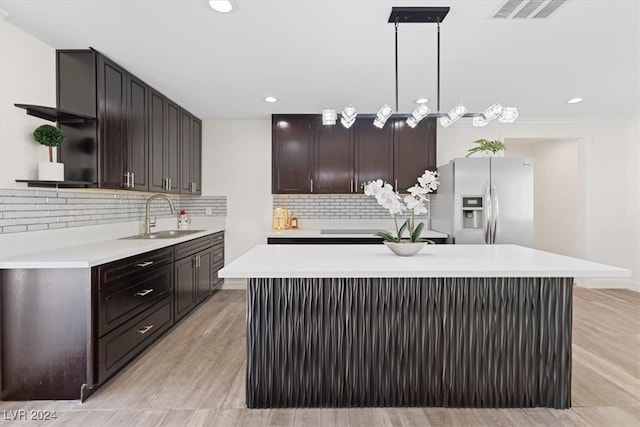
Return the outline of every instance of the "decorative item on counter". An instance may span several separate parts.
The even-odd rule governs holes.
[[[383,238],[384,244],[398,256],[410,256],[415,254],[427,243],[434,243],[429,240],[419,238],[425,223],[415,224],[415,215],[428,212],[426,195],[436,190],[439,184],[437,172],[425,170],[424,174],[417,178],[418,183],[407,190],[409,194],[402,199],[392,185],[381,180],[370,181],[365,185],[364,194],[370,196],[374,196],[379,204],[389,211],[394,219],[396,232],[395,236],[387,231],[380,231],[375,234]],[[399,229],[396,215],[400,214],[406,210],[411,210],[411,215]],[[403,237],[405,230],[410,234],[408,238]]]
[[[184,230],[188,229],[191,222],[191,218],[188,217],[187,214],[186,210],[181,210],[178,219],[178,229],[180,230]]]
[[[500,157],[504,155],[504,151],[506,148],[503,142],[499,140],[495,140],[491,141],[483,138],[477,140],[473,142],[478,145],[468,150],[468,152],[465,157],[469,157],[474,154],[478,153],[481,157],[489,157],[493,156]]]
[[[295,214],[291,213],[291,216],[289,220],[290,228],[293,229],[298,229],[298,218]]]
[[[275,208],[273,213],[273,217],[272,228],[275,230],[280,230],[289,229],[290,227],[289,217],[289,213],[288,209],[284,208]]]
[[[34,140],[40,144],[48,147],[49,151],[49,162],[40,162],[38,166],[38,179],[45,181],[64,181],[64,164],[53,161],[53,147],[61,146],[64,141],[65,136],[63,131],[52,125],[45,124],[40,126],[34,130],[33,134]]]

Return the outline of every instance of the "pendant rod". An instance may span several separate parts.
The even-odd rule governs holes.
[[[395,24],[395,111],[397,112],[399,111],[398,107],[399,105],[398,98],[398,35],[399,19],[400,18],[396,17]]]
[[[438,17],[437,24],[437,111],[440,112],[440,20]]]

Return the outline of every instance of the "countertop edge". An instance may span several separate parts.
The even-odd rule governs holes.
[[[185,236],[170,239],[136,240],[112,239],[85,245],[81,245],[60,249],[11,257],[0,261],[0,269],[50,269],[73,268],[89,268],[148,252],[182,243],[226,230],[224,226],[211,228]],[[105,245],[109,245],[114,248],[110,250]],[[97,255],[91,256],[92,251]]]

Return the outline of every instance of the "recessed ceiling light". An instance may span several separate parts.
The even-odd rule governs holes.
[[[426,103],[430,100],[426,98],[420,98],[415,101],[416,104],[421,104]]]
[[[584,99],[579,97],[575,97],[577,98],[572,98],[567,101],[567,103],[572,104],[583,102]]]
[[[233,5],[231,1],[227,0],[210,0],[209,3],[210,7],[216,11],[222,13],[228,13],[232,11],[233,9]]]
[[[264,101],[268,103],[274,103],[278,101],[277,98],[270,96],[264,98]]]

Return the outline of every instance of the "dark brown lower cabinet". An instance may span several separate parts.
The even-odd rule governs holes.
[[[71,399],[85,399],[172,327],[178,319],[183,318],[223,283],[216,275],[224,262],[224,233],[220,232],[176,245],[144,253],[91,268],[61,269],[20,269],[0,270],[0,400]]]
[[[135,317],[98,340],[97,350],[98,368],[98,383],[102,383],[126,364],[174,324],[172,297],[169,295],[156,304],[150,309]]]

